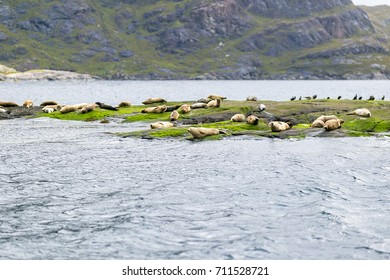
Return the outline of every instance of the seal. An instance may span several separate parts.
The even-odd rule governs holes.
[[[325,123],[327,121],[333,119],[338,119],[338,117],[334,115],[323,115],[319,117],[315,120],[320,120]]]
[[[149,107],[142,110],[141,113],[163,113],[167,110],[167,106],[163,105],[155,107]]]
[[[245,122],[245,115],[243,114],[236,114],[232,116],[231,119],[232,122]]]
[[[30,100],[26,100],[25,102],[24,100],[23,107],[27,108],[31,108],[33,106],[33,102]]]
[[[326,131],[330,131],[340,128],[342,123],[345,122],[341,119],[332,119],[327,121],[326,120],[324,127]]]
[[[207,103],[207,107],[210,108],[216,108],[220,107],[221,103],[221,100],[223,99],[215,99],[211,100],[211,101]]]
[[[285,122],[277,121],[273,121],[268,124],[269,127],[271,128],[272,132],[279,132],[287,130],[291,128],[290,124],[289,124]]]
[[[212,100],[209,98],[202,98],[198,100],[197,99],[197,103],[206,103],[206,104]]]
[[[172,111],[176,110],[180,108],[180,105],[174,105],[170,106],[166,106],[167,108],[168,109],[164,112],[174,112]]]
[[[0,113],[4,113],[8,114],[8,111],[1,106],[0,107]]]
[[[217,95],[210,95],[209,94],[208,99],[215,100],[220,99],[223,100],[228,98],[223,96]]]
[[[167,128],[174,127],[176,126],[176,122],[170,123],[172,122],[168,122],[160,121],[161,122],[157,122],[150,124],[151,129]]]
[[[180,108],[181,112],[184,114],[186,114],[190,112],[191,110],[191,106],[187,104],[183,104]]]
[[[56,110],[53,109],[55,108],[46,107],[42,108],[42,111],[45,113],[52,113]]]
[[[61,110],[61,106],[59,105],[49,105],[45,106],[44,108],[42,108],[42,111],[46,111],[44,109],[53,109],[53,111],[59,111]]]
[[[194,138],[198,139],[207,137],[208,136],[217,135],[221,133],[221,131],[217,129],[213,128],[195,127],[192,127],[188,128],[188,131],[193,137]]]
[[[199,102],[193,104],[189,107],[192,109],[196,109],[207,108],[207,103]]]
[[[114,111],[118,111],[118,109],[110,105],[99,102],[96,102],[94,103],[102,109],[110,110]],[[82,107],[89,105],[87,104]]]
[[[80,110],[81,115],[82,114],[84,114],[92,111],[96,109],[99,106],[96,104],[89,104],[85,106]]]
[[[127,108],[131,107],[132,103],[131,105],[131,102],[125,101],[121,101],[118,105],[119,108]]]
[[[40,107],[44,107],[50,105],[57,105],[59,104],[55,101],[49,100],[47,101],[45,101],[40,104]]]
[[[180,115],[177,110],[174,110],[170,115],[170,121],[176,121],[179,117]]]
[[[64,114],[77,111],[79,109],[78,106],[74,105],[67,105],[65,106],[60,109],[60,113],[63,114]]]
[[[260,104],[258,110],[259,108],[259,112],[261,112],[265,110],[266,109],[266,105],[262,104]]]
[[[166,103],[167,101],[165,99],[161,98],[149,98],[141,103],[145,104],[144,105],[156,103]]]
[[[351,112],[347,113],[347,115],[357,115],[359,116],[368,118],[371,117],[372,114],[371,113],[367,108],[363,108],[361,109],[357,109]]]
[[[19,105],[13,102],[5,101],[0,101],[0,106],[5,107],[19,107]]]
[[[253,125],[257,125],[259,122],[259,118],[253,115],[251,115],[246,118],[246,123]]]
[[[257,97],[255,96],[248,96],[246,99],[246,101],[257,101]]]
[[[324,127],[325,124],[324,121],[320,120],[321,119],[316,119],[311,125],[311,127],[316,128],[320,128]]]

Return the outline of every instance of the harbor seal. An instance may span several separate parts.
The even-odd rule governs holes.
[[[151,129],[167,128],[174,127],[176,126],[176,122],[168,122],[160,121],[158,122],[157,122],[150,124]]]
[[[144,105],[156,103],[166,103],[167,101],[165,99],[161,98],[149,98],[141,103],[145,104]]]
[[[3,113],[8,114],[8,111],[4,108],[1,106],[0,107],[0,113]]]
[[[131,107],[132,103],[131,105],[131,102],[125,101],[123,101],[119,103],[118,106],[120,108],[127,108]]]
[[[177,110],[174,110],[170,115],[170,121],[176,121],[179,117],[180,115]]]
[[[173,105],[171,106],[166,106],[167,108],[165,112],[174,112],[172,111],[176,110],[180,108],[180,105]]]
[[[277,121],[272,121],[274,122],[270,122],[268,125],[271,129],[272,132],[279,132],[287,130],[291,128],[290,124],[289,124],[285,122]]]
[[[154,107],[150,107],[146,108],[141,111],[143,113],[164,113],[166,111],[167,107],[168,106],[162,105],[160,106]]]
[[[246,118],[246,123],[253,125],[257,125],[259,122],[259,118],[253,115],[251,115]]]
[[[31,108],[33,105],[33,104],[32,100],[26,100],[25,102],[24,100],[23,107],[27,108]]]
[[[80,110],[81,115],[82,114],[84,114],[92,111],[96,109],[99,106],[96,104],[89,104],[85,106]]]
[[[190,112],[191,110],[191,106],[187,104],[183,104],[180,108],[181,112],[184,114],[186,114]]]
[[[362,109],[357,109],[351,112],[347,113],[347,115],[357,115],[363,117],[371,117],[371,112],[366,108],[360,108]]]
[[[5,101],[0,101],[0,106],[5,107],[19,107],[19,105],[13,102]]]
[[[323,115],[319,117],[315,120],[320,120],[325,123],[327,121],[333,119],[338,119],[338,117],[334,115]]]
[[[45,113],[52,113],[56,110],[53,109],[55,108],[46,107],[42,108],[42,111]]]
[[[55,111],[59,111],[61,110],[61,106],[59,105],[49,105],[45,106],[44,108],[42,108],[42,111],[46,111],[44,109],[49,109],[49,108],[54,110]]]
[[[245,122],[245,115],[243,114],[235,114],[235,115],[231,117],[231,121],[234,122]]]
[[[118,111],[118,109],[110,105],[104,103],[98,102],[96,102],[94,103],[102,109],[116,111]],[[87,104],[82,107],[89,105]]]
[[[220,99],[223,100],[228,98],[223,96],[217,95],[210,95],[209,94],[208,99],[215,100]]]
[[[324,121],[320,120],[321,119],[316,119],[311,125],[311,127],[316,128],[320,128],[324,127],[325,124]]]
[[[64,114],[77,111],[79,108],[77,106],[73,105],[67,105],[65,106],[60,109],[60,113],[63,114]]]
[[[207,103],[207,107],[210,108],[216,108],[220,107],[221,103],[221,100],[223,99],[215,99],[211,100],[211,101]]]
[[[345,122],[341,119],[332,119],[327,121],[326,120],[324,127],[326,131],[330,131],[340,128],[342,123]]]
[[[47,101],[45,101],[40,104],[40,107],[44,107],[50,105],[57,105],[59,104],[55,101],[49,100]]]
[[[258,108],[259,110],[259,112],[261,112],[265,110],[266,109],[266,105],[262,104],[260,104]]]
[[[199,102],[193,104],[189,107],[192,109],[196,109],[207,108],[207,103]]]
[[[248,96],[246,99],[246,101],[257,101],[257,97],[255,96]]]
[[[203,138],[208,136],[217,135],[221,133],[220,130],[213,128],[195,127],[190,127],[189,129],[188,127],[188,131],[193,137],[194,138],[198,139]]]

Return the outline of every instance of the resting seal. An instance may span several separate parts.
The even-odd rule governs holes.
[[[142,104],[148,105],[146,104],[161,103],[166,103],[167,101],[165,99],[161,98],[149,98],[141,103],[144,103]]]
[[[180,105],[174,105],[172,106],[166,106],[167,108],[165,112],[174,112],[172,111],[176,110],[180,108]]]
[[[287,122],[276,121],[272,121],[274,122],[270,122],[268,125],[274,133],[275,132],[279,132],[287,130],[291,128],[290,124],[286,123]]]
[[[207,103],[207,107],[210,108],[216,108],[220,107],[221,103],[221,99],[215,99],[211,100],[211,101]]]
[[[176,121],[179,117],[180,115],[177,110],[174,110],[170,115],[170,121]]]
[[[176,123],[175,123],[160,121],[161,122],[157,122],[150,124],[151,129],[168,128],[177,126],[176,125]]]
[[[320,128],[324,127],[325,124],[324,121],[320,120],[321,119],[316,119],[311,125],[311,127],[316,128]]]
[[[89,104],[85,106],[80,110],[81,115],[82,114],[84,114],[92,111],[98,107],[98,105],[96,104]]]
[[[0,106],[5,107],[18,107],[18,104],[17,104],[13,102],[4,101],[0,101]]]
[[[222,100],[227,99],[227,97],[216,95],[210,95],[209,94],[208,99],[214,100],[221,99]]]
[[[110,105],[99,102],[95,102],[95,104],[99,106],[102,109],[117,111],[118,111],[118,109]],[[87,104],[82,107],[89,105],[90,104]]]
[[[367,108],[363,108],[361,109],[357,109],[353,111],[348,113],[348,115],[357,115],[363,117],[371,117],[371,113]]]
[[[324,126],[325,130],[329,131],[337,129],[341,127],[341,125],[344,121],[341,119],[333,119],[326,121]]]
[[[188,113],[191,111],[191,106],[187,104],[183,104],[180,108],[183,114],[187,114]]]
[[[78,106],[72,105],[67,105],[65,106],[60,109],[60,113],[62,113],[63,114],[77,111],[79,109]]]
[[[45,101],[39,105],[41,106],[39,107],[44,107],[50,105],[58,105],[58,103],[54,101],[48,100],[50,101]]]
[[[33,106],[33,102],[30,100],[26,100],[25,102],[24,100],[23,107],[29,108]]]
[[[253,125],[257,125],[259,122],[259,118],[253,115],[251,115],[246,118],[246,123]]]
[[[190,127],[189,129],[188,127],[188,131],[193,137],[194,138],[198,138],[196,139],[202,138],[213,135],[217,135],[221,133],[224,133],[219,130],[214,128],[195,127]]]
[[[235,115],[231,117],[231,121],[234,122],[245,122],[245,115],[243,114],[235,114]]]
[[[199,102],[193,104],[189,107],[192,109],[194,109],[207,108],[207,103]]]
[[[325,123],[327,121],[333,119],[338,119],[338,117],[334,115],[323,115],[319,117],[315,120],[320,120]]]
[[[53,109],[53,111],[59,111],[61,110],[61,106],[59,105],[49,105],[45,106],[43,109],[42,107],[42,111],[45,111],[45,109]]]
[[[123,101],[119,103],[118,106],[120,108],[126,108],[131,107],[132,103],[131,105],[131,102],[125,101]]]
[[[161,106],[153,107],[149,107],[142,110],[141,112],[144,113],[163,113],[167,110],[167,106],[163,105]]]
[[[42,108],[42,111],[45,113],[52,113],[56,110],[53,109],[55,108],[46,107]]]
[[[246,101],[257,101],[257,97],[255,96],[248,96],[246,99]]]
[[[0,105],[0,113],[8,113],[8,111],[2,107]]]

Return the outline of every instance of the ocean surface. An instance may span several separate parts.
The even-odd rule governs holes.
[[[147,128],[143,123],[125,124],[113,121],[108,124],[40,119],[0,120],[0,259],[306,259],[390,259],[390,137],[354,138],[308,138],[300,140],[256,139],[249,137],[238,137],[217,141],[159,140],[124,139],[114,136],[111,132],[123,132]],[[62,103],[97,102],[116,104],[125,99],[139,105],[146,97],[154,96],[174,100],[194,100],[212,93],[224,95],[231,99],[243,99],[249,95],[255,95],[261,100],[287,100],[292,96],[304,96],[311,95],[350,98],[357,94],[367,98],[371,95],[390,98],[390,81],[284,81],[204,81],[112,82],[99,81],[95,82],[52,82],[0,83],[0,100],[20,102],[31,98],[36,104],[51,98]]]

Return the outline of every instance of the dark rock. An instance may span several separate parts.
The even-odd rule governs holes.
[[[128,50],[123,50],[125,51],[121,51],[119,54],[120,57],[125,58],[131,57],[135,55],[134,54],[132,51]]]

